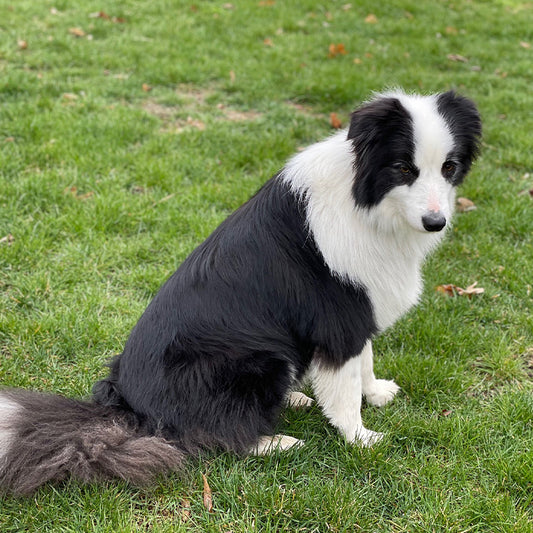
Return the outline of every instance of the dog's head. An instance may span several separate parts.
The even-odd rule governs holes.
[[[478,152],[481,134],[481,120],[475,105],[468,99],[451,91],[440,94],[427,96],[410,95],[400,92],[386,93],[363,105],[352,114],[348,135],[355,153],[355,177],[352,190],[356,205],[360,208],[386,215],[384,219],[406,224],[421,232],[439,232],[446,226],[453,212],[455,197],[455,187],[462,182]]]

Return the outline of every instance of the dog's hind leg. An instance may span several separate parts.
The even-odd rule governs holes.
[[[284,451],[296,447],[302,446],[305,442],[291,436],[279,435],[280,434],[272,436],[262,436],[254,447],[250,451],[250,455],[266,455],[276,451]]]
[[[363,350],[360,356],[361,360],[362,393],[369,404],[380,407],[391,401],[400,388],[394,381],[390,380],[376,379],[373,370],[373,355],[371,341],[368,341]]]
[[[296,409],[301,409],[309,407],[314,403],[314,400],[303,393],[298,391],[292,391],[287,398],[286,402],[288,407]]]
[[[363,425],[361,417],[362,389],[361,362],[361,355],[351,358],[338,368],[329,368],[319,361],[313,361],[310,371],[310,375],[317,400],[327,418],[336,427],[349,442],[358,442],[365,446],[371,446],[382,438],[383,434],[366,429]]]

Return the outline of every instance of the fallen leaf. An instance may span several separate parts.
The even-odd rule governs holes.
[[[446,284],[440,285],[436,287],[436,291],[448,296],[455,296],[455,295],[471,297],[471,296],[481,294],[485,292],[485,289],[476,287],[477,282],[473,283],[464,289],[460,287],[453,284]]]
[[[88,193],[78,194],[77,186],[72,186],[64,189],[63,193],[65,194],[69,194],[78,200],[85,200],[93,196],[95,192],[91,191],[87,192]]]
[[[525,49],[529,49],[531,48],[531,44],[529,42],[521,41],[520,44],[521,47]]]
[[[365,23],[370,24],[376,24],[378,21],[377,16],[373,14],[369,14],[364,18]]]
[[[145,92],[150,92],[152,89],[153,88],[149,85],[145,83],[143,83],[142,86],[142,90]]]
[[[439,414],[442,416],[447,417],[452,414],[452,411],[447,409],[445,410],[444,410]]]
[[[17,41],[17,46],[18,44],[19,49],[24,50],[25,50],[28,48],[28,44],[27,41],[21,39]]]
[[[468,58],[465,57],[459,54],[448,54],[447,57],[449,60],[457,62],[468,62]]]
[[[449,35],[457,35],[458,33],[458,29],[452,26],[447,26],[445,29],[445,33]]]
[[[16,141],[14,137],[6,137],[4,140],[5,143],[12,142]]]
[[[276,2],[273,0],[263,0],[259,1],[258,5],[262,7],[269,6],[267,7],[274,6]]]
[[[77,99],[78,99],[78,95],[77,95],[73,93],[65,93],[61,96],[64,100],[73,101]]]
[[[338,117],[336,113],[330,113],[330,122],[331,126],[335,129],[339,129],[342,128],[342,123],[340,119]]]
[[[229,74],[231,84],[232,83],[234,83],[236,78],[235,72],[232,69]]]
[[[89,18],[100,18],[108,20],[111,18],[105,11],[101,11],[97,12],[91,13],[89,15]]]
[[[230,10],[234,9],[234,5],[230,3],[226,3],[221,6],[225,9]]]
[[[353,59],[353,63],[356,64],[361,64],[362,62],[362,60],[358,57],[357,57]]]
[[[341,9],[344,11],[347,11],[351,9],[352,8],[352,4],[348,3],[349,4],[344,4]]]
[[[265,38],[263,42],[264,45],[269,47],[273,47],[274,45],[273,40],[269,38]]]
[[[205,508],[209,513],[213,512],[213,505],[212,494],[211,489],[208,483],[206,476],[202,473],[203,483],[203,504]]]
[[[0,243],[3,244],[11,245],[14,241],[15,240],[12,234],[9,234],[1,238],[0,239]]]
[[[477,209],[477,206],[470,199],[463,197],[458,197],[456,203],[458,212],[468,212]]]
[[[83,29],[82,29],[78,27],[73,27],[68,30],[70,34],[76,37],[84,37],[86,34]]]
[[[339,55],[346,55],[347,52],[343,43],[335,44],[333,43],[329,45],[329,52],[328,57],[332,58],[335,57]]]

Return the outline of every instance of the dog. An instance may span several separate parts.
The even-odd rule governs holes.
[[[137,484],[147,483],[155,473],[180,469],[186,457],[205,449],[227,450],[241,454],[260,454],[302,445],[298,439],[273,433],[279,413],[286,403],[307,404],[312,400],[294,390],[304,378],[310,379],[316,401],[331,424],[350,442],[370,446],[383,436],[363,426],[361,415],[362,397],[377,407],[389,402],[400,388],[392,381],[375,379],[371,341],[415,305],[422,291],[421,267],[427,254],[442,240],[453,213],[456,187],[463,181],[480,149],[481,119],[474,102],[452,91],[422,97],[397,90],[376,95],[353,112],[349,127],[297,154],[245,204],[226,219],[181,265],[156,294],[127,339],[123,353],[112,360],[108,377],[95,384],[91,402],[34,392],[8,389],[0,391],[0,488],[18,494],[30,494],[43,483],[71,476],[85,482],[117,476]]]

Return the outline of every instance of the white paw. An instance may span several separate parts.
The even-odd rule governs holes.
[[[392,400],[400,388],[394,381],[390,380],[375,379],[369,386],[364,389],[363,393],[368,403],[372,405],[380,407],[386,404]]]
[[[273,436],[264,436],[260,438],[257,444],[250,452],[251,455],[265,455],[277,451],[284,451],[294,447],[299,447],[303,445],[304,441],[290,436],[282,435],[275,435]]]
[[[288,406],[296,409],[300,409],[310,407],[314,403],[313,399],[298,391],[294,391],[289,394],[287,401]]]
[[[355,437],[352,441],[353,443],[358,444],[364,447],[370,447],[384,438],[384,434],[379,432],[375,432],[367,429],[361,426],[356,432]]]

